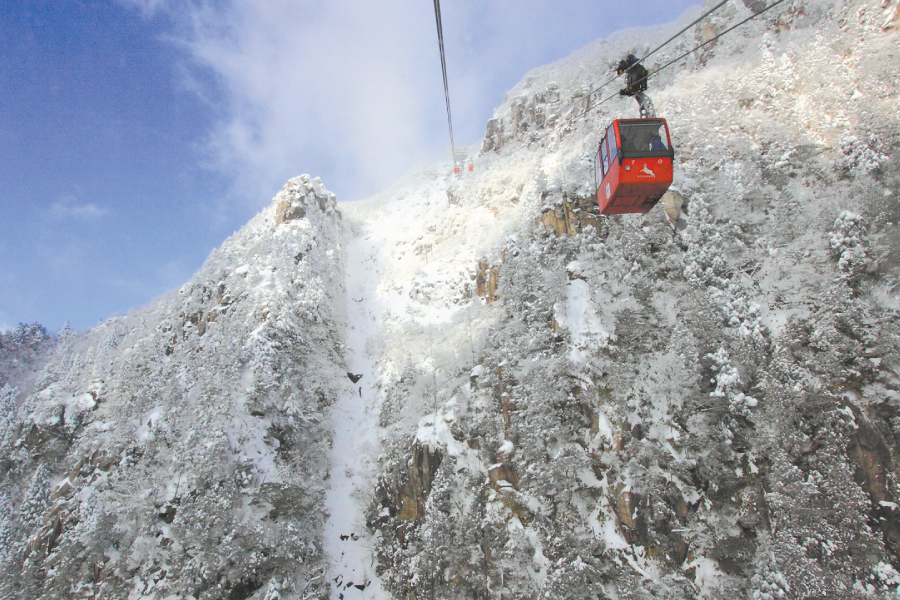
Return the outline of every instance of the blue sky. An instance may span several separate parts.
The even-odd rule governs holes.
[[[436,162],[447,158],[448,139],[432,3],[427,1],[307,0],[5,0],[0,6],[0,245],[0,329],[35,320],[55,331],[67,321],[79,330],[143,304],[187,281],[211,250],[265,206],[287,178],[303,173],[319,176],[340,200],[362,198],[381,190],[422,160]],[[558,60],[590,42],[623,28],[671,22],[697,0],[646,0],[631,4],[601,0],[444,0],[442,11],[457,144],[478,142],[495,107],[529,69]]]

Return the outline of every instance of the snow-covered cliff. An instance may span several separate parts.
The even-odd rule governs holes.
[[[892,597],[900,593],[900,319],[900,97],[897,0],[794,0],[783,4],[653,78],[653,99],[673,129],[679,211],[602,218],[591,195],[593,147],[612,118],[637,115],[633,100],[616,98],[600,106],[585,94],[626,53],[642,54],[694,18],[656,29],[622,32],[527,76],[494,114],[483,143],[469,152],[475,170],[458,179],[443,169],[416,171],[373,199],[339,206],[316,180],[294,178],[264,212],[229,240],[180,292],[88,332],[49,337],[39,328],[23,328],[0,338],[3,482],[0,488],[3,597],[206,598],[721,598]],[[761,2],[733,2],[653,59],[651,69],[760,9]]]
[[[17,417],[3,422],[2,555],[5,568],[0,584],[3,598],[247,597],[253,593],[309,581],[323,564],[321,540],[331,426],[324,415],[337,392],[343,358],[344,304],[341,222],[334,198],[317,182],[304,177],[291,180],[266,209],[212,255],[191,282],[147,308],[107,322],[89,332],[61,336],[38,377],[4,381],[3,396],[7,411],[19,403]]]
[[[583,114],[589,103],[584,91],[608,77],[610,66],[626,53],[642,54],[681,26],[621,33],[527,76],[495,114],[471,173],[458,182],[438,173],[402,183],[379,198],[344,209],[379,255],[369,298],[380,306],[371,334],[382,443],[378,475],[364,495],[382,586],[395,597],[714,598],[844,597],[895,594],[900,584],[895,432],[900,418],[897,279],[900,124],[898,36],[891,23],[894,4],[797,2],[766,14],[654,80],[656,110],[670,120],[677,149],[676,187],[685,203],[675,224],[660,207],[645,216],[598,217],[592,197],[592,150],[610,119],[638,113],[632,100],[616,99]],[[659,65],[757,10],[755,3],[733,3],[687,38],[652,59]],[[582,98],[569,112],[557,117],[559,108]]]

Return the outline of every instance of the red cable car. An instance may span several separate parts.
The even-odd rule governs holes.
[[[601,214],[610,215],[629,213],[646,213],[657,203],[672,183],[674,153],[666,121],[661,118],[644,118],[640,119],[619,119],[612,122],[600,143],[595,158],[595,183],[597,187],[597,199]]]

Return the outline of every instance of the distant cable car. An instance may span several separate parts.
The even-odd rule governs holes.
[[[629,213],[646,213],[659,201],[673,181],[673,163],[674,153],[666,121],[661,118],[645,118],[641,119],[619,119],[612,122],[600,143],[595,158],[595,183],[597,187],[597,199],[601,214],[610,215]]]

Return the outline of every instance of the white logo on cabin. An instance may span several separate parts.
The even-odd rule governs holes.
[[[606,195],[607,199],[609,199],[611,195],[611,190],[610,185],[611,184],[607,183],[606,188]]]
[[[644,164],[643,169],[642,167],[641,173],[646,174],[652,177],[655,177],[655,173],[651,170],[648,168],[647,164]]]

